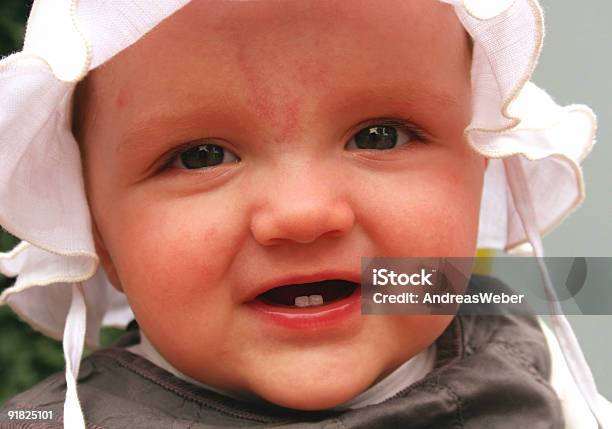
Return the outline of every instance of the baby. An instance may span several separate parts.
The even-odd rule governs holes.
[[[475,254],[479,210],[486,160],[464,143],[463,132],[470,120],[470,43],[452,8],[436,1],[394,1],[360,3],[314,1],[192,2],[100,68],[93,71],[76,92],[76,137],[81,145],[86,188],[93,219],[97,252],[112,284],[126,294],[140,327],[157,351],[183,374],[224,390],[253,394],[286,407],[308,410],[330,408],[347,401],[433,343],[451,321],[451,317],[361,317],[357,290],[351,295],[317,307],[273,306],[263,298],[266,292],[292,284],[306,284],[302,294],[309,295],[308,284],[339,281],[359,283],[361,256],[466,256]]]
[[[173,421],[192,427],[409,427],[517,427],[524,424],[563,428],[564,410],[550,383],[550,356],[537,320],[530,317],[456,318],[451,315],[363,316],[360,311],[360,265],[362,256],[471,256],[476,253],[484,178],[489,159],[467,144],[464,132],[473,119],[473,42],[451,6],[434,0],[296,1],[197,1],[182,7],[133,44],[90,72],[75,88],[71,127],[79,147],[96,254],[111,285],[126,296],[141,332],[127,349],[96,352],[84,362],[78,384],[85,421],[93,427],[167,427]],[[5,406],[39,408],[66,393],[66,384],[59,375]],[[486,349],[493,340],[517,345]]]

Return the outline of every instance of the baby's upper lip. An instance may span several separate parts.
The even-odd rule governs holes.
[[[349,271],[328,270],[307,274],[296,274],[278,278],[270,279],[259,284],[246,296],[245,303],[253,300],[259,295],[271,289],[281,286],[296,284],[312,283],[327,280],[344,280],[360,284],[360,273]]]

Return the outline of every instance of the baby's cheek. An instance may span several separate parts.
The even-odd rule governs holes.
[[[121,247],[118,263],[121,282],[135,312],[145,317],[158,315],[160,311],[167,313],[171,309],[177,317],[189,318],[193,314],[200,313],[223,319],[227,310],[221,303],[229,301],[228,288],[224,288],[220,276],[226,271],[232,252],[227,243],[233,241],[227,231],[231,223],[227,216],[216,215],[214,210],[175,202],[171,204],[155,204],[148,210],[135,208],[134,215],[127,217],[122,228],[122,242],[130,244]]]
[[[420,197],[415,205],[413,213],[417,219],[413,225],[418,229],[411,231],[418,239],[418,243],[427,254],[433,256],[468,256],[474,253],[476,244],[482,185],[481,173],[470,170],[470,166],[453,164],[432,173],[425,181],[421,187],[421,192],[415,191]]]
[[[380,255],[407,256],[464,256],[474,254],[477,231],[479,206],[479,193],[455,187],[438,177],[437,181],[404,188],[400,198],[390,199],[385,203],[383,222],[371,222],[369,228],[371,235],[379,237],[374,242],[378,244]]]

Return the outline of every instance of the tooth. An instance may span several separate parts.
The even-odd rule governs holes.
[[[308,296],[299,296],[295,298],[294,302],[295,306],[300,307],[306,307],[310,305]]]
[[[323,303],[323,299],[322,295],[311,295],[307,298],[309,298],[309,302],[310,306],[322,305]]]

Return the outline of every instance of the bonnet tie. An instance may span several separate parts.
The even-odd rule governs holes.
[[[63,338],[63,349],[66,366],[65,372],[67,389],[64,405],[64,429],[85,429],[85,423],[77,393],[76,380],[78,376],[84,343],[86,327],[86,308],[82,286],[81,282],[72,284],[72,295],[70,307],[66,320]]]
[[[567,364],[571,374],[588,406],[602,429],[611,429],[612,427],[606,424],[606,419],[599,403],[597,388],[591,371],[569,322],[562,311],[543,258],[544,254],[542,240],[538,230],[536,218],[528,183],[519,156],[511,156],[503,159],[506,176],[514,203],[527,237],[532,246],[541,276],[543,288],[547,297],[550,315],[551,326],[555,336],[560,344],[564,359]]]

